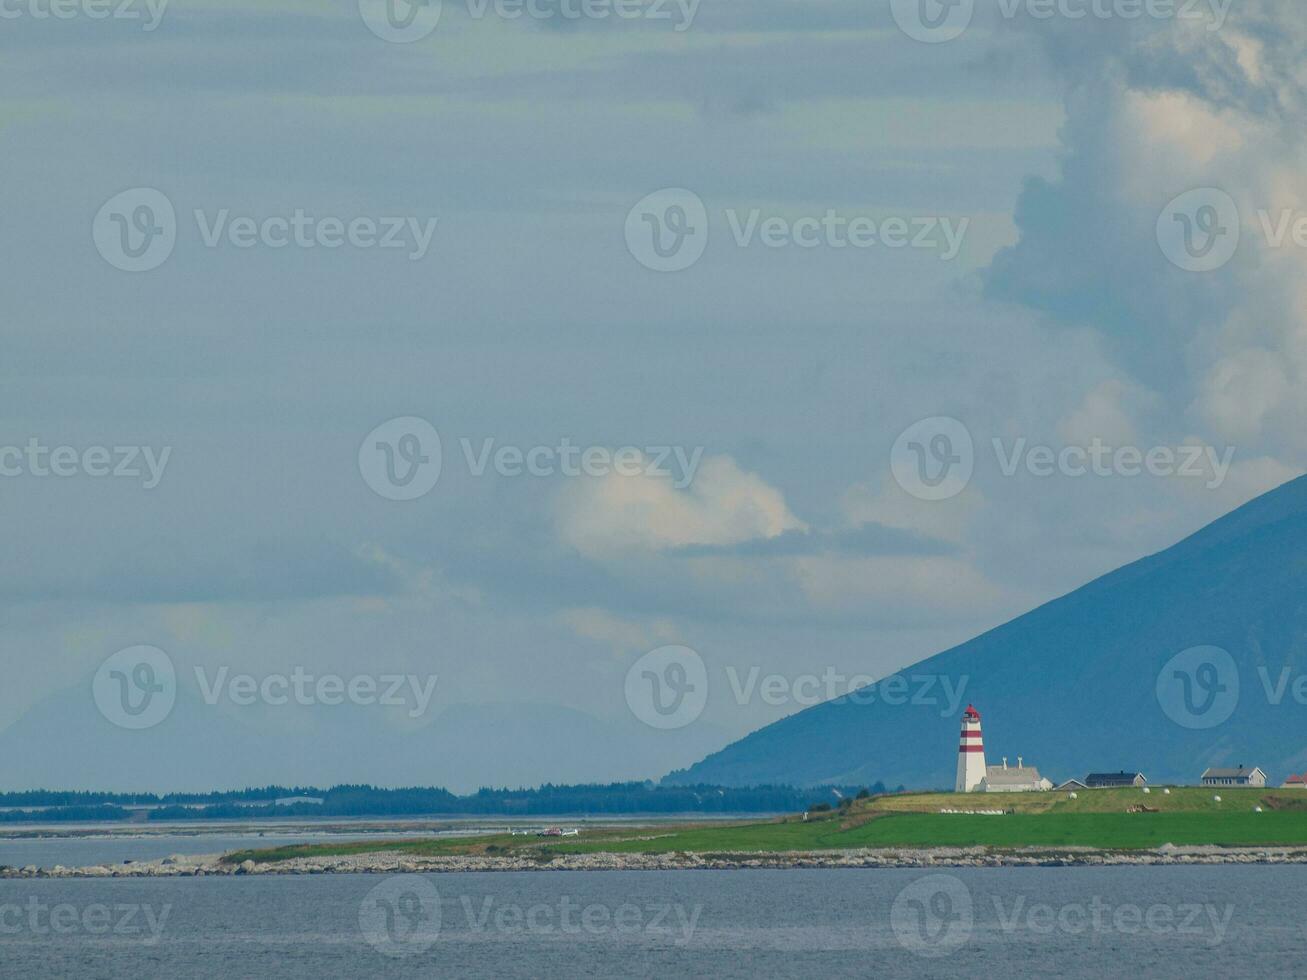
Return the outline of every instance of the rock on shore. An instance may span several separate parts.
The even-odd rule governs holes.
[[[223,862],[221,855],[182,856],[110,866],[0,868],[0,878],[122,878],[288,874],[385,874],[425,872],[700,870],[819,868],[931,868],[1156,865],[1264,864],[1307,863],[1307,847],[1258,847],[1176,846],[1168,844],[1151,851],[1103,851],[1084,847],[1014,849],[998,851],[983,848],[865,849],[774,853],[752,852],[701,854],[693,853],[556,855],[545,861],[535,856],[421,856],[385,851],[352,855],[304,857],[268,864]]]

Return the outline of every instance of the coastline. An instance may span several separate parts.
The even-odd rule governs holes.
[[[398,855],[393,852],[373,852],[342,856],[304,857],[259,864],[249,860],[237,864],[225,862],[222,855],[177,856],[116,866],[0,868],[0,880],[51,879],[151,878],[266,875],[377,874],[552,871],[650,871],[775,869],[905,869],[1252,864],[1307,864],[1307,846],[1220,847],[1215,845],[1165,846],[1150,850],[1113,851],[1084,847],[994,849],[981,847],[897,848],[799,852],[748,852],[705,854],[682,852],[655,854],[600,853],[550,855],[549,860],[516,856],[454,855],[424,856]]]

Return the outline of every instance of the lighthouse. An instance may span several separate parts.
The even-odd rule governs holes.
[[[969,704],[962,718],[955,788],[956,792],[970,792],[979,791],[987,773],[979,712]]]

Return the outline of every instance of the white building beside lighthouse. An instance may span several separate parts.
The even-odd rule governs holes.
[[[961,793],[982,791],[987,773],[979,712],[969,704],[962,718],[955,787],[955,791]]]

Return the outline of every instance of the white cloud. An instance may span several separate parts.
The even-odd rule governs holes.
[[[678,633],[674,624],[667,620],[636,621],[620,617],[600,608],[587,607],[567,609],[561,612],[557,618],[580,637],[608,647],[616,654],[639,653],[678,640]]]
[[[562,540],[588,558],[602,558],[633,550],[656,551],[691,545],[728,545],[761,538],[772,538],[788,530],[807,528],[805,524],[792,514],[781,493],[756,475],[743,470],[729,457],[706,457],[687,489],[676,489],[671,478],[651,475],[624,476],[616,474],[573,481],[567,485],[556,503],[556,527]]]
[[[1119,446],[1137,444],[1137,437],[1134,419],[1138,403],[1148,399],[1148,393],[1137,386],[1118,380],[1109,380],[1101,383],[1089,391],[1080,405],[1058,424],[1058,434],[1069,445],[1088,446],[1096,438],[1110,445]]]

